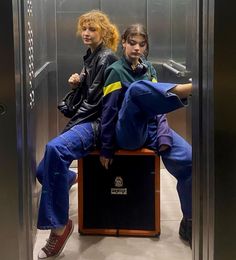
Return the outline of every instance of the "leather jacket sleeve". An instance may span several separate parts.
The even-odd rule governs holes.
[[[101,104],[102,97],[103,95],[104,75],[105,69],[112,63],[116,60],[113,54],[108,56],[103,55],[96,65],[95,77],[88,87],[87,88],[87,96],[83,101],[77,112],[78,113],[80,114],[80,117],[85,118],[92,115],[97,113]]]
[[[66,131],[75,125],[80,123],[87,122],[92,122],[97,120],[101,116],[102,108],[102,102],[104,82],[104,73],[106,68],[119,58],[115,55],[112,51],[108,49],[102,49],[88,62],[86,62],[85,66],[86,78],[83,84],[82,89],[83,95],[81,103],[77,110],[76,114],[72,117],[65,127],[64,131]]]

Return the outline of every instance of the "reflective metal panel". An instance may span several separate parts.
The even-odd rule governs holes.
[[[37,91],[41,92],[41,90],[37,90],[43,78],[46,78],[45,84],[40,86],[47,90],[41,98],[47,100],[48,106],[41,106],[41,113],[49,114],[48,115],[49,120],[44,124],[48,125],[47,132],[48,130],[48,138],[55,136],[58,130],[57,119],[57,92],[56,69],[56,14],[55,1],[43,0],[33,0],[32,5],[34,9],[34,14],[32,24],[34,35],[34,65],[35,69],[34,82],[34,87],[35,95],[38,96]],[[38,138],[41,139],[40,135]]]
[[[37,70],[44,65],[44,63],[47,58],[47,29],[47,10],[48,6],[41,0],[34,0],[32,1],[33,11],[33,21],[32,25],[34,42],[34,52],[35,60],[34,58],[35,67],[35,71]],[[53,15],[53,11],[51,14]]]
[[[24,89],[21,88],[22,84],[21,41],[21,25],[19,11],[21,6],[18,1],[0,1],[0,31],[2,36],[0,42],[0,50],[1,56],[4,61],[0,65],[0,81],[1,83],[0,94],[0,163],[1,167],[0,172],[0,194],[1,220],[0,224],[1,228],[0,236],[1,244],[1,258],[10,260],[17,259],[30,259],[31,250],[28,248],[31,240],[28,236],[29,227],[28,216],[28,209],[27,196],[29,196],[27,183],[28,179],[27,171],[25,172],[27,166],[24,155],[26,138],[24,124],[25,126],[23,97]]]
[[[51,32],[51,37],[47,37],[48,28],[47,17],[53,17],[48,8],[54,6],[52,10],[55,13],[55,1],[18,1],[1,1],[1,23],[4,27],[0,26],[1,33],[4,35],[4,41],[1,41],[0,50],[2,58],[8,62],[1,64],[1,72],[0,118],[1,130],[1,144],[0,148],[1,172],[1,203],[2,207],[1,228],[1,239],[2,243],[1,252],[1,258],[6,259],[32,259],[33,255],[32,251],[36,230],[38,191],[35,187],[35,172],[41,145],[48,140],[49,122],[48,103],[48,87],[47,83],[53,81],[52,73],[54,70],[54,84],[56,78],[55,72],[56,68],[55,63],[56,56],[55,41],[54,37],[54,54],[47,55],[52,44],[47,41],[53,39]],[[9,250],[9,241],[11,241],[11,247],[15,250]],[[54,64],[54,66],[45,66],[45,64]],[[54,35],[55,37],[55,20],[54,22]],[[53,89],[58,89],[55,84]],[[38,9],[38,13],[33,12]],[[50,58],[50,63],[46,60]]]
[[[147,14],[146,5],[146,0],[138,0],[140,1],[134,0],[119,0],[119,5],[116,0],[101,0],[101,9],[109,15],[114,23],[119,27],[121,34],[125,28],[130,24],[135,23],[141,23],[145,25],[146,27],[146,20]]]
[[[148,0],[147,11],[147,23],[149,35],[150,45],[150,51],[149,58],[154,64],[162,63],[171,58],[171,4],[171,0]]]
[[[172,39],[171,41],[172,51],[171,55],[172,59],[183,64],[187,63],[186,62],[186,49],[187,29],[189,25],[187,18],[189,13],[191,12],[191,9],[187,8],[189,7],[189,3],[191,3],[191,0],[177,0],[179,1],[172,0],[171,3],[171,21],[172,19],[171,27]]]
[[[84,12],[93,9],[100,9],[100,0],[76,0],[78,1],[72,0],[57,0],[56,2],[56,6],[57,12]]]

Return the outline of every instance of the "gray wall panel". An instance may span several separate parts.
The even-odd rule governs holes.
[[[165,61],[171,58],[171,16],[170,18],[171,11],[171,7],[170,0],[148,0],[147,11],[147,23],[150,40],[150,48],[149,59],[154,63],[160,63]]]
[[[101,0],[101,9],[105,12],[110,16],[112,21],[118,26],[121,32],[127,27],[127,25],[134,23],[143,23],[146,27],[146,0],[138,0],[140,1],[134,0],[119,0],[119,5],[116,0]]]
[[[32,6],[33,4],[33,12],[34,10],[33,19],[33,28],[34,48],[34,60],[35,70],[39,69],[44,64],[47,59],[47,53],[48,55],[47,48],[47,11],[47,7],[44,1],[40,0],[34,0]]]
[[[26,151],[28,163],[29,179],[28,188],[31,195],[28,199],[30,212],[29,219],[31,228],[30,232],[32,236],[32,241],[34,241],[36,232],[38,206],[38,202],[40,187],[36,183],[35,179],[37,166],[42,157],[45,145],[49,139],[49,134],[55,136],[57,131],[57,116],[55,106],[57,98],[56,71],[56,48],[55,5],[55,1],[43,0],[35,0],[31,1],[25,1],[25,11],[27,15],[24,17],[25,39],[24,47],[25,49],[25,58],[26,91],[27,109],[26,113],[27,131],[27,151]],[[54,82],[53,88],[50,92],[51,96],[49,99],[49,85],[48,87],[49,77],[51,82]],[[29,16],[28,9],[32,8],[32,15]],[[29,23],[33,33],[29,33]],[[30,72],[34,73],[32,79],[29,74]],[[54,81],[50,75],[51,72],[54,76]],[[28,66],[33,64],[34,65],[33,69]],[[33,60],[29,57],[33,54]],[[33,41],[29,41],[30,37]],[[32,85],[28,83],[32,81]],[[29,51],[30,46],[32,50]],[[48,120],[52,118],[55,120]]]
[[[13,260],[18,259],[20,260],[29,259],[32,254],[31,241],[31,237],[29,237],[28,200],[29,194],[27,185],[28,181],[28,174],[25,157],[25,141],[26,135],[24,127],[25,126],[24,109],[24,103],[22,81],[23,77],[21,55],[21,27],[19,11],[19,5],[18,1],[0,1],[0,33],[5,36],[0,40],[0,52],[1,58],[5,61],[0,63],[0,82],[1,86],[0,91],[0,159],[0,199],[1,221],[0,223],[1,259]]]
[[[48,61],[55,61],[56,59],[56,17],[56,0],[47,0],[47,3],[45,0],[46,6],[45,11],[47,15],[46,20],[47,26],[46,24],[47,38],[47,57]]]
[[[76,36],[77,27],[77,23],[78,17],[83,13],[79,12],[68,13],[66,12],[59,12],[61,13],[57,13],[57,53],[58,55],[71,56],[72,59],[74,55],[76,60],[77,55],[81,56],[84,55],[86,49],[83,44],[81,38]]]
[[[45,121],[47,128],[47,134],[46,130],[40,133],[43,140],[49,139],[57,134],[57,112],[56,108],[57,100],[57,94],[56,65],[56,12],[55,1],[47,0],[34,0],[33,2],[34,14],[33,18],[34,40],[34,59],[35,75],[34,84],[35,96],[37,96],[39,101],[43,99],[47,101],[47,103],[44,107],[48,110],[43,109],[45,114],[46,112],[49,118],[54,120],[49,120],[50,124]],[[41,105],[36,102],[35,103],[36,107]],[[41,120],[36,117],[36,121]],[[50,81],[50,85],[46,84]],[[42,88],[48,91],[45,91],[40,88]],[[51,88],[49,93],[48,88]],[[44,84],[41,83],[43,79]]]
[[[171,56],[174,61],[184,64],[186,63],[186,40],[187,34],[186,36],[187,24],[187,5],[189,1],[190,0],[177,0],[179,1],[172,0],[171,3],[171,25],[172,39],[171,46],[172,51]]]
[[[48,138],[49,122],[48,117],[49,119],[49,112],[48,114],[49,109],[48,98],[48,83],[47,85],[48,80],[46,76],[40,83],[37,88],[37,91],[35,91],[35,104],[36,102],[35,108],[33,112],[35,120],[34,123],[34,136],[33,136],[35,144],[36,149],[36,153],[35,158],[36,162],[39,162],[41,160],[44,150],[46,142],[47,144]]]
[[[100,7],[100,0],[76,0],[78,1],[72,0],[57,0],[56,3],[56,7],[58,12],[84,12],[93,9],[99,9]]]
[[[58,131],[58,112],[57,108],[58,100],[58,91],[57,76],[56,65],[57,64],[53,63],[54,69],[51,71],[49,71],[47,79],[48,79],[48,105],[49,103],[48,112],[48,122],[49,126],[48,133],[48,139],[51,139],[57,135]]]

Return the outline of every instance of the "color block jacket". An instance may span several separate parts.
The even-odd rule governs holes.
[[[132,82],[140,80],[149,80],[153,82],[157,82],[157,77],[156,72],[153,66],[148,61],[144,61],[148,68],[146,74],[140,74],[133,71],[130,65],[123,56],[120,60],[114,63],[106,69],[105,75],[106,81],[103,90],[104,95],[103,98],[103,108],[101,126],[101,150],[100,155],[108,158],[112,158],[116,149],[118,149],[115,138],[115,129],[119,111],[121,107],[124,96],[127,89]],[[151,147],[145,146],[158,152],[158,148],[163,144],[168,145],[170,148],[172,144],[172,137],[170,129],[165,115],[159,115],[149,121],[149,136],[155,136],[157,141],[155,145]]]

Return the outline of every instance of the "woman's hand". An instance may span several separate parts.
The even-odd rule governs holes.
[[[77,88],[80,82],[80,75],[77,73],[75,73],[71,75],[68,81],[68,82],[70,85],[72,89],[73,89]]]
[[[106,167],[104,168],[108,170],[109,166],[112,164],[113,160],[114,159],[103,157],[105,156],[100,156],[100,161],[103,167]]]
[[[169,145],[166,145],[164,144],[159,147],[159,152],[162,152],[170,148]]]

